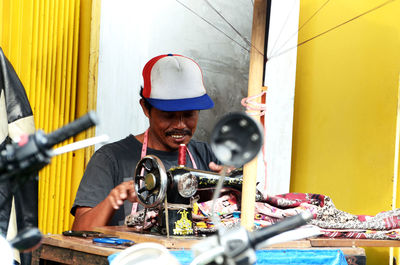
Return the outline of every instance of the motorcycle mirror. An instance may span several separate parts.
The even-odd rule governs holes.
[[[226,165],[237,167],[242,166],[253,159],[257,155],[261,148],[263,141],[263,136],[261,126],[254,119],[243,112],[233,112],[224,116],[218,121],[211,134],[210,142],[212,151],[213,151],[219,161]]]

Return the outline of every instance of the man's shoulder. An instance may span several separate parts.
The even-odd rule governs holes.
[[[210,148],[209,144],[203,141],[197,140],[195,139],[191,139],[189,143],[189,145],[196,147],[206,148]]]
[[[99,148],[98,153],[109,154],[107,155],[125,153],[130,151],[134,151],[141,148],[140,141],[139,143],[133,135],[130,135],[120,140],[106,144]]]
[[[129,136],[123,139],[113,142],[104,145],[96,151],[93,155],[90,160],[87,168],[95,166],[116,166],[121,170],[126,167],[126,165],[134,164],[136,166],[137,161],[140,160],[140,156],[141,144],[131,134]]]
[[[203,141],[195,140],[196,139],[191,139],[188,146],[195,150],[196,150],[202,153],[207,152],[211,152],[211,148],[210,148],[209,144]]]

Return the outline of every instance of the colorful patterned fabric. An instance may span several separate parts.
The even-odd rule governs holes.
[[[391,239],[400,240],[400,209],[382,212],[374,216],[362,215],[353,215],[337,209],[334,205],[330,197],[318,194],[302,193],[290,193],[281,195],[261,197],[261,200],[255,203],[255,217],[254,222],[256,226],[263,227],[271,225],[287,217],[295,215],[303,211],[308,211],[312,213],[314,217],[309,223],[320,228],[326,237],[333,237],[379,239]],[[239,214],[240,208],[239,204],[234,204],[238,201],[232,194],[223,196],[216,202],[216,210],[221,218],[223,224],[233,225],[239,223]],[[201,232],[209,231],[213,230],[213,225],[209,217],[211,212],[211,208],[212,202],[203,202],[194,208],[194,215],[200,225],[196,225],[197,230]]]
[[[232,227],[238,224],[240,220],[238,217],[233,215],[239,211],[239,207],[238,198],[233,193],[229,193],[222,196],[216,201],[215,205],[215,209],[217,213],[221,220],[222,224],[226,227]],[[212,201],[205,201],[207,202],[195,203],[192,212],[192,217],[195,224],[195,231],[207,233],[208,232],[214,232],[215,230],[214,225],[211,220],[212,206]]]

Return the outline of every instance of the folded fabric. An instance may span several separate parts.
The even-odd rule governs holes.
[[[400,239],[400,209],[382,212],[374,216],[364,215],[354,215],[337,209],[332,201],[330,197],[321,194],[301,193],[289,193],[275,196],[265,196],[255,203],[255,213],[254,222],[256,226],[263,227],[271,225],[287,217],[296,215],[303,211],[308,211],[313,214],[313,219],[309,223],[320,228],[324,235],[328,237],[362,238],[373,239]],[[215,210],[221,219],[222,224],[230,226],[239,224],[240,210],[239,200],[232,194],[226,194],[217,200]],[[212,232],[214,229],[213,224],[210,219],[211,213],[212,201],[198,203],[193,209],[193,213],[196,218],[195,230],[202,232]]]

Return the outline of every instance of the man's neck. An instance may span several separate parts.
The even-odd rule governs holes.
[[[143,144],[144,137],[144,133],[141,134],[133,136],[139,141],[139,142]]]

